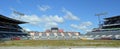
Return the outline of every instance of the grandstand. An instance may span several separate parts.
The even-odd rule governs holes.
[[[27,22],[25,22],[21,21],[10,18],[6,17],[7,16],[0,15],[0,40],[14,40],[27,39],[25,38],[28,34],[27,33],[23,33],[23,30],[22,32],[23,29],[17,24],[22,24]]]
[[[86,37],[88,37],[96,39],[112,39],[119,40],[120,38],[120,16],[115,16],[107,18],[104,19],[104,23],[103,23],[101,28],[94,28],[91,32],[87,32]]]
[[[40,32],[30,31],[29,34],[31,35],[31,39],[38,40],[65,40],[74,39],[78,39],[80,35],[80,33],[78,32],[65,32],[62,30],[63,31],[59,31],[59,29],[55,27],[54,28],[50,28],[52,29],[48,31],[47,29],[46,32]]]

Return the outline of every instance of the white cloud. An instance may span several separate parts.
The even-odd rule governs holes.
[[[57,15],[50,15],[48,16],[46,15],[41,16],[43,17],[44,21],[48,22],[52,22],[63,23],[64,21],[65,20],[61,17]]]
[[[42,11],[46,11],[51,8],[49,7],[51,6],[45,5],[41,5],[43,6],[38,6],[39,10]]]
[[[63,23],[64,21],[65,20],[61,17],[57,15],[44,15],[40,17],[41,16],[33,15],[26,15],[22,16],[21,15],[21,19],[19,18],[20,16],[14,15],[16,14],[12,14],[13,17],[16,16],[18,17],[15,18],[23,21],[29,22],[29,24],[37,25],[38,26],[43,25],[45,27],[53,27],[58,26],[58,23]]]
[[[51,27],[55,27],[58,26],[58,23],[63,23],[64,21],[65,20],[61,17],[57,15],[50,15],[46,16],[48,15],[44,15],[40,18],[44,21],[42,22],[45,23],[45,27],[49,27],[47,28]]]
[[[36,15],[26,15],[21,18],[21,19],[28,22],[32,24],[37,24],[41,22],[42,21],[41,18],[40,18]]]
[[[92,25],[92,24],[89,20],[88,22],[84,22],[78,25],[74,24],[69,25],[73,28],[85,31],[86,32],[92,30],[88,27]]]
[[[12,16],[15,17],[15,18],[23,21],[29,22],[29,24],[36,25],[36,26],[41,26],[46,28],[50,28],[50,27],[57,27],[60,23],[64,23],[65,22],[64,19],[68,19],[68,20],[81,20],[71,12],[65,9],[63,9],[63,11],[65,14],[63,17],[59,16],[59,15],[42,15],[42,16],[39,16],[34,14],[31,15],[24,15],[24,16],[21,16],[21,19],[19,19],[20,16],[19,15],[15,15],[14,13],[12,13]],[[90,26],[88,24],[90,24],[90,22],[87,22],[87,23],[83,23],[79,25],[71,24],[71,27],[73,27],[78,29],[85,29],[86,28],[86,26]],[[41,11],[45,11],[47,10],[50,9],[49,5],[48,7],[46,6],[46,7],[43,6],[43,7],[42,6],[39,6],[39,8]],[[81,28],[78,28],[79,27],[82,26]],[[83,25],[83,26],[82,25]],[[85,26],[84,26],[85,25]],[[43,28],[44,29],[44,28]]]
[[[64,19],[65,17],[65,19],[76,20],[81,20],[71,12],[67,10],[66,10],[64,7],[62,11],[65,13]]]
[[[55,22],[49,22],[45,24],[45,27],[57,27],[59,25]]]

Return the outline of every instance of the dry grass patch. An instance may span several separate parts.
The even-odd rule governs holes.
[[[100,46],[113,47],[120,47],[120,41],[118,40],[18,40],[14,41],[7,41],[3,43],[0,43],[0,46],[95,46],[99,47]]]

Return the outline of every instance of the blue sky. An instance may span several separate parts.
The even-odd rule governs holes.
[[[51,27],[57,26],[58,27],[65,30],[66,31],[73,31],[80,32],[84,34],[88,31],[89,31],[93,28],[99,27],[98,26],[98,20],[97,16],[94,15],[96,14],[105,12],[109,13],[106,16],[108,17],[118,15],[120,15],[120,5],[119,7],[120,3],[119,4],[120,0],[0,0],[0,14],[13,18],[18,19],[17,17],[20,17],[20,16],[13,13],[12,14],[13,10],[26,14],[24,15],[26,16],[21,16],[21,20],[20,18],[19,20],[30,22],[29,23],[20,25],[21,26],[26,29],[29,30],[35,31],[39,31],[41,32],[45,30],[50,28]],[[101,16],[101,21],[103,17],[104,19],[104,15]]]

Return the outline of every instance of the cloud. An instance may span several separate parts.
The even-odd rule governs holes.
[[[28,15],[20,16],[13,13],[12,16],[14,18],[18,20],[25,21],[25,22],[29,22],[31,24],[37,24],[41,22],[41,18],[38,17],[40,16],[34,15]]]
[[[13,17],[16,16],[18,17],[15,18],[23,21],[29,22],[29,24],[37,25],[38,26],[43,25],[45,27],[51,27],[58,26],[58,23],[63,23],[64,21],[63,17],[61,17],[57,15],[44,15],[40,16],[33,14],[35,15],[31,15],[17,16],[18,15],[12,14]],[[20,19],[20,17],[21,17],[21,18]]]
[[[45,23],[45,27],[49,27],[47,28],[51,27],[55,27],[58,26],[58,23],[63,23],[64,21],[63,17],[61,17],[57,15],[44,15],[40,18],[42,18],[43,21],[44,19],[43,23]]]
[[[57,27],[59,25],[55,22],[49,22],[45,24],[45,27]]]
[[[78,25],[74,24],[69,25],[71,26],[71,27],[76,29],[86,31],[84,32],[90,31],[92,30],[88,27],[92,25],[92,24],[89,20],[88,22],[84,22]]]
[[[65,14],[64,18],[66,19],[73,20],[81,20],[71,12],[67,10],[64,8],[62,10]]]
[[[40,11],[48,11],[46,10],[50,9],[50,6],[46,5],[42,5],[42,6],[39,5],[38,7]]]
[[[63,23],[64,21],[65,20],[61,17],[57,15],[50,15],[46,16],[48,15],[44,15],[41,17],[45,20],[44,21],[48,22],[52,22]]]
[[[20,16],[13,13],[12,12],[12,16],[19,20],[25,21],[30,23],[28,24],[36,25],[34,26],[45,27],[42,29],[47,28],[56,27],[60,25],[60,24],[65,22],[65,18],[67,20],[81,20],[71,12],[65,9],[63,9],[63,12],[66,14],[62,17],[60,16],[56,14],[57,15],[43,15],[39,16],[35,14],[29,15]],[[83,26],[80,28],[76,28],[80,26],[79,25],[71,24],[71,27],[79,29],[85,29],[86,27],[87,26],[89,26],[85,24],[87,23],[83,23],[85,26]],[[48,6],[39,6],[39,9],[42,11],[46,11],[47,10],[51,8]],[[80,27],[81,25],[82,25],[81,23]],[[20,19],[20,17],[21,17],[21,18]],[[89,22],[88,21],[88,23],[89,23]]]
[[[38,24],[43,21],[41,19],[39,16],[35,15],[26,15],[21,18],[23,21],[26,21],[32,24]]]
[[[63,17],[61,17],[57,15],[44,15],[40,18],[45,21],[42,22],[45,23],[45,27],[49,27],[47,28],[51,27],[55,27],[58,26],[58,23],[64,23],[64,21]]]

